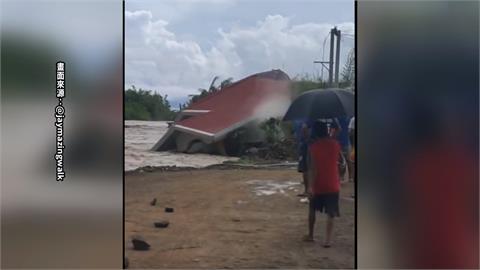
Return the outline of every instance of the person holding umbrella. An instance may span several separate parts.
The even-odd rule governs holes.
[[[315,121],[312,128],[311,136],[311,142],[308,146],[307,165],[308,170],[307,178],[308,186],[307,191],[309,198],[308,233],[304,238],[305,241],[314,241],[314,235],[315,215],[317,211],[325,212],[328,216],[324,247],[330,247],[333,230],[333,221],[335,217],[340,215],[339,204],[340,178],[337,163],[340,157],[341,149],[337,140],[329,134],[328,124],[324,121]],[[283,119],[284,121],[304,119],[333,119],[341,117],[350,117],[354,115],[354,96],[352,92],[340,89],[314,89],[306,92],[299,96],[293,101]]]
[[[337,162],[340,155],[340,146],[337,140],[333,138],[329,135],[327,124],[317,120],[313,125],[312,130],[312,142],[309,146],[307,159],[308,165],[308,187],[307,192],[309,201],[308,235],[304,237],[304,241],[314,241],[314,228],[316,216],[316,211],[324,212],[328,215],[325,241],[323,246],[327,248],[331,246],[331,240],[333,231],[334,217],[340,216],[339,205],[340,177],[337,167]]]

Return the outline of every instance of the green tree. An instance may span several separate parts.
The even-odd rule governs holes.
[[[321,89],[328,88],[328,82],[319,79],[315,80],[306,74],[302,76],[297,76],[292,79],[291,84],[291,90],[294,97],[295,97],[307,91],[315,89]]]
[[[230,77],[227,79],[223,80],[220,84],[220,90],[225,88],[233,84],[233,79],[234,78]]]
[[[344,65],[341,75],[342,79],[340,83],[340,87],[345,87],[354,86],[355,82],[355,50],[352,48],[349,53],[348,56],[347,60]]]
[[[233,79],[234,78],[230,77],[224,80],[218,86],[214,85],[219,78],[219,76],[215,76],[212,80],[208,89],[202,88],[198,88],[199,94],[189,95],[190,99],[187,103],[182,106],[180,106],[184,108],[189,106],[202,98],[207,96],[213,93],[215,93],[233,84]]]
[[[137,89],[134,85],[131,88],[125,91],[125,120],[173,120],[176,114],[175,112],[171,110],[171,106],[168,100],[168,95],[163,96],[150,90]]]

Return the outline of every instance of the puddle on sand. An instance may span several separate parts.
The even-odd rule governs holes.
[[[273,180],[251,180],[246,182],[246,183],[250,185],[254,185],[253,190],[254,193],[258,196],[268,196],[279,193],[285,195],[287,195],[285,191],[286,190],[292,190],[295,186],[300,185],[300,183],[296,181],[289,181],[281,182]]]

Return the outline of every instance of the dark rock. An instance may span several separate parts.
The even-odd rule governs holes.
[[[168,207],[166,207],[165,210],[165,212],[169,213],[173,213],[174,212],[174,208]]]
[[[155,227],[160,228],[165,228],[169,226],[169,221],[161,221],[159,222],[154,222]]]
[[[132,241],[134,249],[135,250],[140,250],[142,251],[149,250],[150,246],[147,242],[141,239],[137,238],[133,238]]]
[[[156,204],[157,200],[155,197],[150,203],[150,205],[155,206]]]

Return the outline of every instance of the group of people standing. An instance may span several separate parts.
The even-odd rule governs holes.
[[[331,246],[331,238],[333,230],[333,221],[335,217],[340,215],[339,206],[340,178],[345,182],[354,180],[353,151],[355,144],[355,118],[341,117],[331,119],[324,119],[297,121],[295,131],[298,142],[299,149],[299,159],[298,170],[303,176],[305,192],[299,196],[307,196],[309,201],[309,226],[308,235],[303,239],[306,241],[313,241],[313,235],[316,211],[325,212],[328,216],[325,242],[323,246],[327,248]],[[346,165],[344,169],[339,169],[342,165]]]

